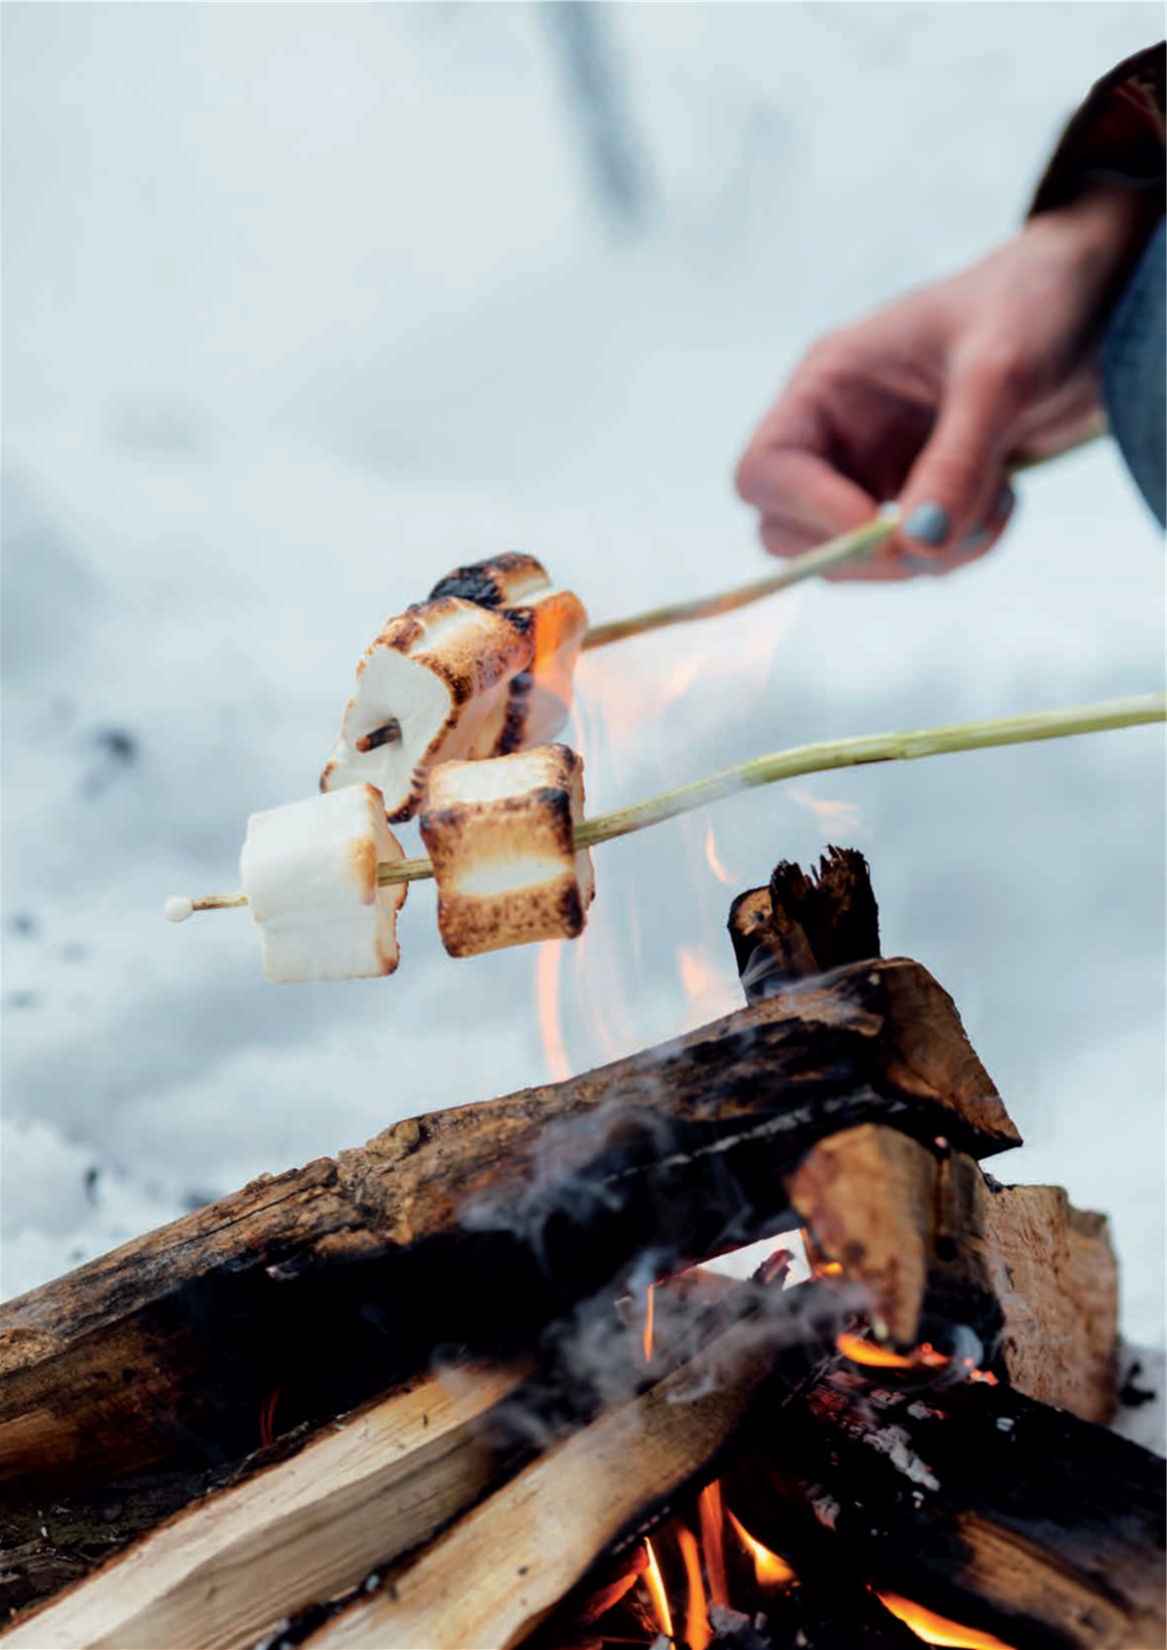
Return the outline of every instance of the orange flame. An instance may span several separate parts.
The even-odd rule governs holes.
[[[653,1347],[654,1311],[654,1286],[649,1285],[647,1291],[643,1338],[643,1352],[646,1365],[651,1363]]]
[[[1010,1650],[1009,1646],[993,1635],[978,1629],[964,1627],[925,1608],[894,1594],[877,1592],[877,1596],[889,1611],[908,1626],[923,1641],[934,1646],[948,1647],[952,1650]]]
[[[649,1560],[644,1574],[654,1612],[661,1630],[669,1640],[673,1638],[673,1629],[671,1615],[658,1564],[650,1541],[646,1539],[644,1545]]]
[[[700,1560],[696,1539],[688,1529],[682,1527],[676,1532],[685,1568],[688,1585],[688,1600],[686,1616],[685,1640],[690,1650],[705,1650],[712,1638],[702,1580]]]
[[[951,1361],[946,1355],[936,1350],[930,1342],[921,1343],[910,1355],[904,1356],[887,1347],[850,1333],[843,1333],[836,1337],[836,1349],[852,1361],[874,1367],[904,1369],[945,1368]],[[971,1357],[961,1357],[958,1367],[964,1380],[996,1386],[1000,1383],[995,1373],[976,1368]]]
[[[874,1367],[908,1369],[914,1367],[913,1359],[897,1353],[890,1348],[873,1343],[851,1333],[842,1333],[836,1337],[836,1349],[852,1361]]]
[[[806,792],[787,789],[786,796],[812,813],[824,835],[854,832],[860,828],[861,823],[858,805],[849,802],[815,798]]]
[[[714,1481],[701,1492],[698,1503],[702,1544],[709,1583],[709,1596],[711,1604],[728,1606],[729,1598],[723,1544],[723,1509],[720,1482]]]
[[[793,1569],[786,1561],[771,1551],[749,1534],[731,1511],[727,1516],[739,1538],[754,1562],[756,1578],[759,1586],[773,1585],[788,1586],[795,1582],[797,1578]]]
[[[726,870],[717,853],[712,824],[707,827],[704,848],[706,861],[714,875],[719,881],[728,886],[734,886],[735,881]]]
[[[550,1080],[558,1082],[571,1075],[561,1029],[559,1002],[563,940],[551,940],[539,945],[536,978],[536,988],[540,1029]]]

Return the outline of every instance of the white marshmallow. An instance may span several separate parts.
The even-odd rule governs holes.
[[[410,819],[420,803],[429,770],[439,762],[468,756],[488,738],[492,749],[502,735],[511,681],[533,660],[533,642],[504,614],[459,598],[448,596],[412,607],[387,625],[358,664],[356,691],[345,709],[340,736],[320,781],[324,792],[368,781],[382,790],[390,818],[395,822]],[[377,742],[364,749],[359,748],[371,735]]]
[[[378,886],[378,864],[403,858],[403,850],[386,823],[383,800],[375,786],[363,784],[252,815],[241,857],[241,880],[255,921],[260,925],[265,976],[276,983],[372,977],[392,973],[400,961],[395,920],[407,894],[407,885]]]
[[[172,896],[165,901],[164,914],[167,920],[173,923],[181,923],[188,919],[193,913],[193,901],[187,896]]]
[[[563,745],[552,745],[498,758],[443,764],[432,770],[419,824],[437,879],[439,931],[448,954],[460,957],[550,938],[575,937],[582,931],[595,889],[590,852],[574,850],[574,829],[583,817],[583,759]]]

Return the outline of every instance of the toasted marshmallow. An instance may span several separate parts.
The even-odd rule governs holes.
[[[550,590],[535,597],[528,605],[507,610],[507,616],[529,634],[534,651],[530,669],[516,676],[510,685],[507,716],[500,747],[500,755],[549,743],[565,727],[572,705],[574,672],[588,624],[587,612],[574,593],[564,590]]]
[[[529,669],[513,677],[505,714],[484,727],[470,755],[478,757],[506,754],[550,742],[565,726],[571,709],[574,672],[588,622],[586,610],[573,592],[556,589],[542,564],[536,558],[518,553],[508,553],[456,569],[436,584],[430,598],[454,596],[501,612],[531,640],[533,655]]]
[[[381,793],[372,785],[364,784],[250,816],[241,862],[241,881],[255,920],[260,924],[265,976],[274,983],[361,978],[393,973],[399,963],[396,922],[408,885],[378,886],[378,864],[403,858],[402,847],[388,828]]]
[[[551,581],[544,566],[534,557],[518,552],[509,552],[455,569],[436,584],[430,594],[429,601],[449,596],[468,600],[491,609],[505,608],[524,602],[534,595],[551,587]]]
[[[576,936],[582,931],[595,888],[590,852],[574,850],[574,831],[583,814],[583,759],[563,745],[551,745],[494,759],[440,764],[432,772],[418,823],[438,881],[438,926],[448,954],[463,957],[532,941]]]
[[[490,749],[497,747],[505,725],[510,683],[533,661],[533,641],[503,613],[448,595],[413,607],[389,622],[358,664],[356,691],[346,706],[340,736],[320,780],[323,792],[358,783],[372,783],[382,791],[389,816],[395,822],[411,818],[420,803],[429,770],[439,762],[470,756],[489,737]]]

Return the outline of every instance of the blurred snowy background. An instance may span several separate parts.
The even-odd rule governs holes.
[[[813,337],[894,293],[975,257],[1014,227],[1061,123],[1097,74],[1162,31],[1159,6],[1111,4],[617,5],[5,5],[3,1289],[18,1292],[249,1177],[357,1143],[396,1117],[578,1070],[718,1014],[740,1001],[722,928],[731,892],[765,879],[778,856],[811,860],[828,840],[859,845],[871,858],[888,953],[916,955],[949,987],[1029,1144],[992,1167],[1005,1179],[1056,1180],[1116,1222],[1128,1333],[1163,1339],[1164,758],[1160,730],[834,776],[757,794],[598,851],[599,899],[583,945],[451,963],[439,949],[428,886],[407,902],[398,976],[349,986],[267,987],[245,913],[164,924],[164,896],[232,888],[247,814],[312,792],[360,653],[382,622],[457,562],[513,547],[536,552],[603,617],[757,574],[763,559],[728,478],[755,419]],[[1164,560],[1153,526],[1111,451],[1102,446],[1025,482],[1019,520],[998,554],[957,578],[902,587],[808,587],[740,616],[591,656],[582,694],[590,806],[598,811],[758,751],[824,737],[1066,704],[1162,687]]]

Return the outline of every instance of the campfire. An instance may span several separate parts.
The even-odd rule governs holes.
[[[1119,1400],[1116,1267],[1104,1217],[1075,1209],[1059,1187],[1004,1185],[987,1169],[1020,1138],[947,993],[918,962],[881,956],[876,902],[862,855],[832,848],[815,874],[787,864],[733,902],[729,927],[746,1006],[667,1044],[532,1090],[395,1123],[361,1147],[255,1183],[0,1309],[0,1429],[6,1646],[209,1647],[527,1647],[531,1650],[795,1650],[938,1645],[1143,1650],[1163,1643],[1163,1462],[1108,1429]]]

